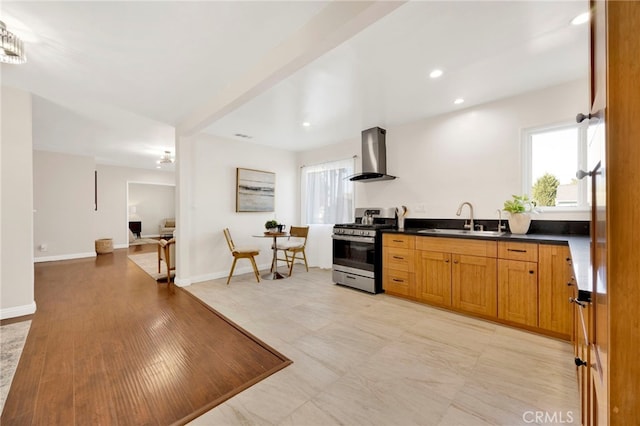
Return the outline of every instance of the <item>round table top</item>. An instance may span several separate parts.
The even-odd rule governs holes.
[[[279,232],[281,233],[275,232],[277,233],[264,232],[263,235],[253,235],[253,237],[284,237],[289,236],[289,234],[285,232]]]

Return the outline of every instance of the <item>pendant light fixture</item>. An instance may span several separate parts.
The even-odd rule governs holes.
[[[174,157],[172,156],[170,151],[164,151],[164,153],[157,162],[158,165],[165,164],[170,164],[174,163]]]
[[[23,42],[15,35],[6,29],[4,22],[0,21],[0,62],[10,64],[21,64],[26,62],[26,56],[24,50]]]

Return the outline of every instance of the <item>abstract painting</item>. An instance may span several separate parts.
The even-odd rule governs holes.
[[[249,169],[237,168],[236,203],[236,212],[274,212],[275,185],[275,173]]]

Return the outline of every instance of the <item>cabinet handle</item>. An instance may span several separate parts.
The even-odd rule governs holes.
[[[453,263],[455,264],[458,264],[458,261],[456,260],[455,259]]]
[[[399,243],[403,243],[405,241],[401,240],[393,240],[393,242]]]
[[[404,282],[404,280],[394,278],[393,281],[396,282]]]
[[[586,303],[578,300],[578,299],[571,297],[570,296],[569,301],[570,303],[574,303],[584,308],[586,307]]]
[[[445,263],[449,263],[449,260],[447,259],[444,260]]]
[[[577,357],[575,357],[574,361],[576,366],[578,367],[583,366],[587,366],[587,362],[583,361],[581,358]]]
[[[527,251],[528,250],[520,249],[507,249],[507,251],[522,253],[526,253]]]
[[[534,271],[532,270],[529,271],[530,274],[534,274]]]
[[[567,286],[573,286],[573,284],[570,280],[568,283],[567,281]]]
[[[394,259],[404,260],[404,257],[397,256],[393,256]]]

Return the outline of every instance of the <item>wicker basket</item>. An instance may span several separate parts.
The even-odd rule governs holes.
[[[112,253],[113,251],[113,243],[112,238],[101,238],[103,239],[99,239],[95,240],[95,250],[97,254],[101,254]]]

